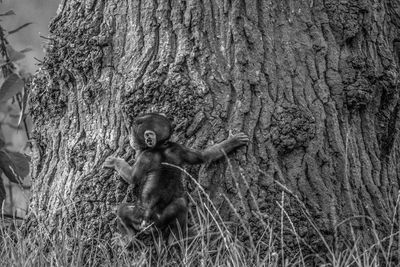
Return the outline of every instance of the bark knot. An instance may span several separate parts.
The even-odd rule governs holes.
[[[272,119],[271,130],[271,139],[280,154],[288,153],[296,148],[307,146],[309,142],[315,135],[315,119],[312,115],[311,112],[304,108],[296,105],[291,105],[287,106],[280,106]]]
[[[357,109],[362,108],[368,105],[373,98],[373,85],[370,84],[366,79],[360,78],[353,83],[349,85],[345,88],[346,99],[348,107],[351,109]]]

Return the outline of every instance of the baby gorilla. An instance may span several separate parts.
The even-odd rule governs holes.
[[[170,122],[165,116],[155,113],[149,113],[138,117],[134,122],[132,134],[134,138],[135,147],[138,154],[136,162],[132,167],[122,159],[113,157],[108,157],[104,163],[104,167],[113,168],[120,174],[125,181],[132,184],[137,183],[141,185],[141,204],[144,210],[143,219],[139,227],[138,224],[138,218],[133,218],[136,211],[128,205],[124,204],[120,206],[118,213],[119,218],[128,229],[142,229],[150,223],[154,223],[161,231],[168,226],[174,235],[179,233],[179,226],[183,230],[186,226],[187,210],[188,212],[187,203],[184,196],[185,192],[181,178],[182,172],[176,166],[181,167],[185,164],[199,164],[219,159],[237,147],[247,144],[248,138],[243,132],[232,136],[226,140],[203,151],[199,151],[187,148],[174,142],[168,141],[172,133],[172,128]]]

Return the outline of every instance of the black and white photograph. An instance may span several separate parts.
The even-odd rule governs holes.
[[[400,0],[0,0],[0,266],[55,266],[157,266],[231,267],[254,266],[388,267],[400,265]]]

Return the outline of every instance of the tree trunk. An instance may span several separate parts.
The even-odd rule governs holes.
[[[228,136],[229,131],[245,131],[252,141],[247,148],[241,148],[229,156],[232,170],[225,160],[190,171],[210,195],[224,219],[236,221],[236,217],[222,195],[227,195],[252,228],[256,236],[265,230],[252,220],[258,208],[266,218],[280,220],[282,192],[286,192],[284,196],[284,206],[301,237],[311,239],[317,235],[310,225],[310,215],[322,233],[331,236],[342,233],[358,233],[367,244],[375,241],[368,229],[375,227],[380,235],[385,236],[391,223],[399,188],[399,96],[397,84],[400,44],[400,1],[347,0],[267,1],[159,1],[63,0],[50,27],[51,35],[41,72],[36,76],[30,100],[34,126],[34,148],[33,167],[34,195],[31,206],[41,214],[55,220],[73,217],[87,228],[93,236],[111,237],[115,218],[113,208],[123,201],[135,201],[136,192],[114,173],[101,167],[107,155],[120,156],[133,163],[134,151],[129,145],[126,127],[137,114],[152,111],[164,112],[172,119],[175,128],[173,140],[193,148],[203,148]],[[287,245],[294,243],[296,237],[288,234]]]

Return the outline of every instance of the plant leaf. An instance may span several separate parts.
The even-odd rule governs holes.
[[[12,46],[8,44],[6,47],[7,53],[10,61],[12,62],[20,60],[26,57],[25,56],[23,53],[14,50]]]
[[[6,51],[9,59],[8,61],[5,59],[0,59],[0,66],[6,65],[8,63],[17,61],[22,59],[25,58],[25,54],[23,54],[27,51],[24,51],[25,49],[20,52],[17,51],[12,48],[11,45],[7,44],[6,47]],[[26,48],[28,49],[30,48]]]
[[[6,143],[4,142],[6,141],[4,141],[2,136],[0,136],[0,149],[4,147]]]
[[[10,10],[5,13],[0,14],[0,16],[4,16],[15,15],[15,12],[12,10]]]
[[[3,83],[0,88],[0,103],[6,101],[13,96],[22,90],[24,86],[24,83],[22,79],[20,79],[18,75],[14,73],[13,73],[9,75]]]
[[[21,178],[18,175],[16,171],[15,165],[13,163],[7,152],[3,149],[1,150],[0,151],[0,168],[9,179],[11,182],[16,183],[22,184]]]
[[[19,127],[21,123],[25,118],[25,112],[27,104],[28,94],[27,86],[24,86],[23,93],[23,94],[20,113],[18,121],[18,125]]]
[[[24,28],[30,25],[31,24],[33,23],[31,22],[27,22],[29,23],[26,23],[13,30],[7,32],[10,34],[11,34],[15,33]]]
[[[6,199],[6,192],[4,187],[2,175],[2,171],[0,169],[0,208],[2,207],[3,201],[4,200]]]
[[[8,151],[7,152],[12,162],[15,167],[15,171],[18,175],[19,176],[23,178],[27,176],[29,173],[29,161],[27,157],[23,154],[18,152]]]
[[[29,52],[33,50],[32,48],[26,48],[24,49],[19,51],[20,53],[24,53]]]
[[[0,138],[3,142],[5,147],[6,144],[5,139],[5,137],[2,131],[0,131]],[[0,148],[1,150],[1,146]]]

